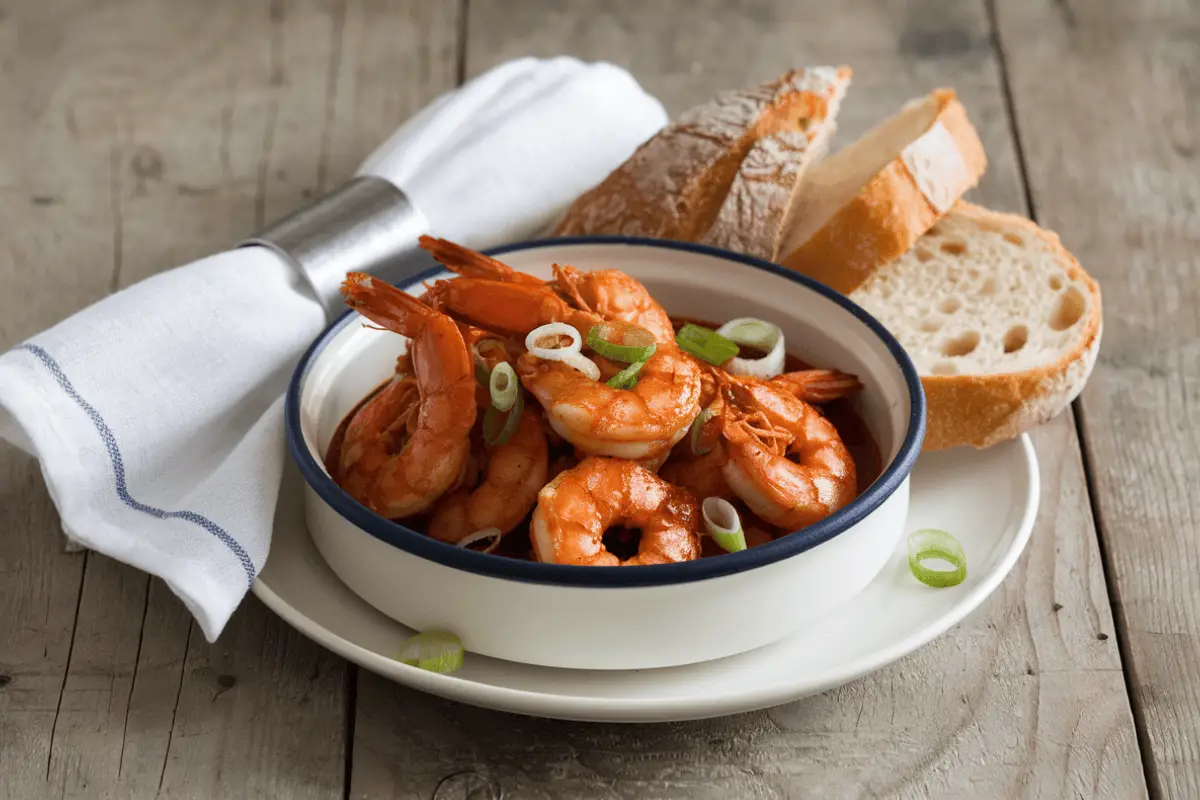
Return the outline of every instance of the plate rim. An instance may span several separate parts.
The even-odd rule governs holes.
[[[529,716],[580,721],[631,723],[677,721],[717,717],[775,706],[834,688],[883,668],[941,636],[980,606],[1010,573],[1030,540],[1040,503],[1040,471],[1036,453],[1028,433],[1018,437],[1023,457],[1026,500],[1021,519],[1008,548],[994,568],[946,613],[893,644],[831,670],[799,680],[778,681],[752,691],[725,694],[709,699],[599,698],[545,693],[468,680],[458,676],[433,673],[400,663],[347,640],[298,611],[258,577],[250,591],[284,622],[321,646],[382,677],[417,690],[470,705]]]

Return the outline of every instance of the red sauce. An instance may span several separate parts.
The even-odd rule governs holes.
[[[878,478],[882,469],[882,458],[878,447],[865,424],[856,412],[851,399],[839,399],[816,407],[832,422],[855,461],[857,476],[857,491],[859,495]],[[387,380],[365,397],[349,412],[336,429],[324,458],[326,468],[335,482],[339,481],[341,453],[347,427],[354,416],[362,407],[387,385]],[[528,517],[517,528],[503,537],[493,554],[522,559],[532,559]],[[786,533],[750,516],[743,508],[743,527],[759,529],[750,545],[765,543],[768,535],[777,536]],[[573,449],[556,435],[550,434],[550,462],[571,463],[574,457]],[[785,359],[785,370],[789,372],[810,369],[811,365],[788,353]],[[605,538],[606,542],[628,550],[630,537],[621,535],[622,531],[610,531]],[[404,519],[405,526],[424,533],[429,521],[428,515]],[[689,322],[715,329],[720,326],[707,321],[685,318],[671,318],[676,329]],[[710,546],[712,540],[706,536],[704,556],[717,555],[723,552]],[[747,357],[762,355],[749,348],[742,348],[742,354]]]

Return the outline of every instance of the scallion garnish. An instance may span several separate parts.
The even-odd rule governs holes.
[[[503,412],[507,412],[513,407],[520,390],[520,386],[512,366],[506,362],[499,362],[491,372],[489,379],[489,390],[492,406]]]
[[[692,423],[690,433],[690,444],[692,453],[697,456],[704,455],[711,451],[715,445],[715,442],[704,448],[702,440],[704,427],[713,416],[713,412],[711,408],[704,408],[697,416]]]
[[[785,363],[784,335],[779,327],[771,323],[755,318],[747,317],[731,320],[718,328],[718,334],[737,344],[764,351],[766,355],[760,358],[750,358],[734,357],[725,368],[732,374],[767,379],[783,373]]]
[[[500,348],[502,356],[505,352],[503,343],[496,339],[484,339],[471,346],[471,350],[475,367],[475,376],[478,383],[485,387],[489,386],[490,369],[487,364],[487,360],[483,353],[485,345],[489,349]]]
[[[406,640],[402,645],[396,660],[404,664],[439,673],[451,673],[460,668],[463,662],[464,649],[460,639],[455,634],[439,631],[428,631],[416,635]]]
[[[686,323],[676,334],[676,342],[681,348],[695,356],[713,365],[721,365],[738,354],[739,349],[736,343],[708,328],[691,323]]]
[[[606,324],[592,326],[588,334],[587,343],[589,347],[604,357],[630,364],[647,361],[656,350],[657,344],[652,334],[643,328],[633,325]]]
[[[703,520],[709,534],[717,545],[728,552],[736,552],[747,549],[746,543],[738,512],[729,502],[719,497],[714,496],[704,499],[701,507]]]
[[[935,529],[922,529],[914,532],[908,537],[909,555],[909,566],[914,576],[923,583],[931,587],[942,588],[959,585],[965,580],[967,573],[966,554],[961,544],[950,534],[944,531]],[[923,561],[935,559],[949,563],[954,569],[936,569],[926,566]]]
[[[645,361],[638,361],[631,364],[622,370],[605,383],[611,388],[622,390],[628,390],[634,388],[637,383],[637,375],[646,363]]]
[[[582,340],[578,332],[571,326],[564,323],[549,323],[529,332],[525,341],[527,351],[538,358],[562,362],[582,373],[592,380],[598,381],[600,377],[599,367],[581,353]],[[548,338],[556,338],[565,335],[569,340],[568,345],[562,347],[556,346],[548,347],[541,343]]]
[[[487,527],[474,532],[468,535],[456,543],[457,547],[465,549],[479,541],[491,540],[490,544],[480,552],[490,553],[499,545],[503,535],[501,529],[497,527]]]
[[[511,438],[519,423],[523,410],[523,395],[518,391],[512,407],[506,412],[500,410],[494,405],[490,405],[485,413],[483,424],[483,436],[486,444],[493,447],[504,445]]]

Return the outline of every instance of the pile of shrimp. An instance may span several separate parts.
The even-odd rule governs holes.
[[[620,566],[681,562],[723,553],[705,533],[700,504],[708,497],[721,497],[738,509],[748,547],[759,545],[823,519],[852,500],[857,490],[855,463],[835,428],[816,405],[861,389],[855,377],[827,370],[805,370],[763,379],[734,375],[679,348],[671,318],[640,282],[617,270],[585,271],[555,264],[551,281],[543,281],[482,254],[444,240],[422,237],[421,246],[458,277],[432,282],[420,299],[362,273],[350,273],[341,289],[348,305],[376,325],[410,340],[393,377],[350,414],[330,464],[331,475],[346,492],[380,515],[407,523],[444,542],[493,550],[510,537],[521,544],[496,552],[554,564]],[[539,358],[525,347],[530,332],[552,322],[571,326],[584,342],[595,325],[637,326],[652,335],[657,344],[630,389],[612,388],[605,382],[625,366],[585,349],[582,354],[599,367],[599,380],[562,361]],[[506,413],[520,415],[506,440],[491,447],[484,441],[482,421],[491,401],[485,378],[504,361],[519,378],[522,401]],[[605,535],[615,529],[628,545],[623,553],[610,551]]]

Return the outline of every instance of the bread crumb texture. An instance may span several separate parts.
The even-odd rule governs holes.
[[[1068,258],[1055,236],[1038,230],[1026,221],[1016,229],[1009,218],[962,204],[919,239],[913,249],[889,266],[879,270],[852,297],[877,318],[899,339],[923,376],[984,375],[1020,372],[1044,367],[1078,351],[1084,338],[1093,334],[1093,316],[1099,296],[1094,283],[1072,258]]]

